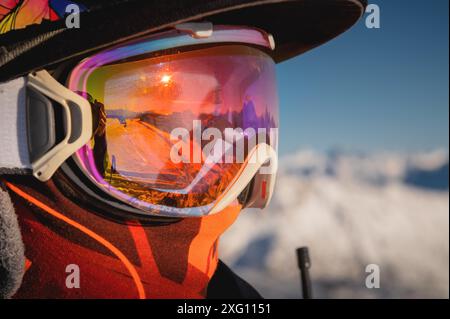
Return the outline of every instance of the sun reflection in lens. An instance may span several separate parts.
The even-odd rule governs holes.
[[[172,76],[167,74],[164,74],[161,78],[160,82],[164,84],[164,85],[168,85],[171,80]]]

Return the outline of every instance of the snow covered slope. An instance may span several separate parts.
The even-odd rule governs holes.
[[[309,245],[312,262],[311,274],[316,297],[327,298],[388,298],[449,297],[449,216],[448,153],[443,150],[425,154],[407,155],[386,153],[369,155],[340,152],[319,153],[312,151],[303,151],[281,159],[279,176],[273,201],[267,210],[247,210],[224,236],[221,242],[221,257],[238,273],[258,289],[264,297],[282,298],[296,298],[300,297],[299,278],[295,256],[295,248]],[[365,284],[365,268],[369,263],[381,266],[381,289],[366,289]]]

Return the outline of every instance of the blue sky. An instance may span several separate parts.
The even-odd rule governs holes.
[[[354,28],[332,41],[303,55],[277,65],[280,102],[280,154],[287,154],[303,148],[323,150],[338,148],[370,152],[384,150],[407,152],[426,151],[442,147],[448,150],[449,138],[449,42],[448,0],[374,0],[369,2],[379,5],[381,12],[381,29],[369,29],[365,27],[365,16]]]

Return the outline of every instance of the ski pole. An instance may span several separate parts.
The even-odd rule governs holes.
[[[301,284],[303,299],[313,299],[312,291],[311,278],[310,280],[309,270],[311,266],[310,258],[309,256],[308,247],[301,247],[296,250],[297,256],[298,266],[300,270]]]

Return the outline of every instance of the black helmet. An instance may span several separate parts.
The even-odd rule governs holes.
[[[65,19],[42,20],[41,24],[34,24],[17,29],[14,18],[21,8],[14,8],[7,14],[0,12],[0,83],[41,68],[46,67],[74,58],[79,59],[84,55],[121,41],[146,34],[156,32],[183,22],[198,20],[206,20],[216,24],[248,25],[261,28],[275,36],[277,46],[272,56],[276,62],[283,61],[320,45],[344,32],[360,18],[366,5],[366,0],[210,0],[206,1],[196,0],[81,0],[67,1],[63,3],[75,2],[81,7],[80,28],[66,28]],[[1,23],[6,17],[10,20],[6,25]],[[47,1],[51,7],[58,1]]]

